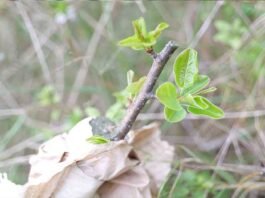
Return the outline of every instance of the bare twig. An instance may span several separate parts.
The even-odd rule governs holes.
[[[0,117],[15,116],[21,115],[25,115],[26,113],[24,109],[22,108],[18,108],[16,109],[0,109]]]
[[[38,135],[31,137],[9,148],[4,150],[4,151],[0,153],[0,160],[3,161],[5,159],[7,159],[19,152],[23,152],[24,150],[28,148],[33,149],[34,147],[38,148],[40,140],[42,140],[44,139],[43,134],[38,134]]]
[[[203,24],[200,29],[197,33],[191,44],[191,47],[195,47],[198,43],[199,41],[207,30],[214,19],[218,12],[222,6],[223,4],[224,6],[224,1],[222,0],[221,1],[217,1],[216,4]]]
[[[151,68],[147,76],[146,82],[145,83],[138,96],[135,100],[131,106],[127,111],[126,115],[122,121],[118,129],[117,128],[118,135],[113,139],[116,140],[124,139],[127,133],[128,133],[136,119],[141,110],[150,97],[150,94],[152,94],[153,87],[154,87],[156,82],[164,67],[170,57],[177,48],[176,44],[172,41],[170,41],[164,48],[160,53],[155,56],[153,56],[153,63]]]
[[[26,155],[28,156],[21,156],[13,158],[3,161],[0,162],[0,168],[9,167],[15,165],[28,164],[29,158],[30,160],[31,155]]]
[[[96,27],[92,37],[85,53],[87,57],[86,59],[83,59],[82,63],[76,76],[75,83],[74,81],[73,87],[68,99],[67,104],[71,106],[75,105],[76,102],[79,96],[79,92],[78,91],[80,87],[84,84],[88,72],[88,68],[89,68],[93,60],[95,54],[100,42],[102,37],[103,31],[108,22],[111,17],[111,14],[113,9],[116,2],[117,1],[112,1],[106,5],[105,12],[102,14]]]
[[[47,84],[52,84],[51,74],[50,73],[47,62],[46,63],[45,57],[43,51],[41,47],[40,41],[34,28],[29,16],[27,14],[23,7],[23,4],[20,2],[16,2],[17,7],[26,26],[29,33],[30,37],[32,41],[33,46],[35,50],[39,61],[42,68],[43,73]]]

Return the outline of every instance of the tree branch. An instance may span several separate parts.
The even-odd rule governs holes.
[[[117,135],[112,139],[115,140],[119,140],[124,139],[127,134],[131,128],[141,110],[144,106],[150,97],[152,93],[153,88],[165,65],[171,56],[177,48],[177,45],[172,41],[171,41],[167,43],[167,44],[160,53],[155,56],[153,56],[153,63],[149,72],[147,76],[147,78],[139,94],[129,109],[128,109],[126,114],[124,118],[120,124],[117,130]]]

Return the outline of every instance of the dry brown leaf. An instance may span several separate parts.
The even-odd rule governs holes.
[[[143,163],[146,170],[150,177],[152,183],[151,185],[153,194],[157,194],[158,189],[169,173],[171,168],[171,164],[173,160],[174,156],[174,147],[168,144],[168,142],[161,140],[161,132],[157,123],[153,123],[140,129],[136,131],[131,131],[129,134],[129,142],[133,147],[139,157],[141,162]]]
[[[150,198],[152,197],[149,184],[150,184],[150,179],[146,172],[146,170],[142,167],[144,166],[139,165],[130,170],[116,178],[110,181],[106,182],[99,188],[98,193],[100,197],[101,198]]]
[[[116,142],[110,142],[106,144],[95,145],[88,142],[87,139],[92,136],[91,126],[89,124],[90,119],[88,118],[78,123],[68,134],[63,134],[55,137],[45,143],[39,148],[39,153],[30,159],[31,168],[28,181],[24,186],[26,193],[20,197],[33,198],[47,198],[51,197],[62,198],[66,198],[70,197],[77,198],[93,198],[97,197],[102,198],[150,198],[156,194],[158,187],[170,171],[170,164],[173,158],[174,149],[167,142],[160,140],[160,132],[157,124],[152,124],[137,131],[131,131],[128,141],[124,140]]]

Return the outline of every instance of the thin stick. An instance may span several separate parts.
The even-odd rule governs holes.
[[[85,55],[87,58],[83,60],[75,79],[72,90],[70,94],[67,102],[68,106],[74,106],[76,103],[79,96],[79,92],[76,90],[79,90],[83,85],[86,79],[88,71],[89,68],[92,63],[94,57],[96,53],[96,51],[98,47],[104,32],[103,31],[104,29],[111,17],[111,14],[116,3],[116,1],[111,1],[107,4],[106,5],[105,10],[101,16],[93,34],[92,38],[91,38],[88,46]]]
[[[52,84],[52,80],[51,73],[50,73],[48,65],[46,61],[44,53],[42,49],[40,41],[34,28],[32,22],[26,12],[21,2],[16,2],[17,7],[24,22],[26,26],[29,33],[30,37],[32,41],[33,46],[36,52],[36,54],[42,69],[46,83],[47,84],[51,85]]]
[[[171,41],[167,43],[167,44],[161,52],[155,56],[151,56],[153,57],[153,63],[151,68],[147,76],[146,82],[145,83],[139,94],[129,109],[128,109],[126,114],[120,125],[117,130],[118,134],[117,135],[113,140],[119,140],[124,139],[127,134],[131,128],[141,110],[144,106],[150,97],[152,93],[153,88],[165,65],[171,56],[177,48],[177,45],[172,41]]]

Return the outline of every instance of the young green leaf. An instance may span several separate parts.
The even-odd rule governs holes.
[[[135,50],[140,50],[144,49],[144,46],[143,45],[135,35],[124,39],[120,41],[119,41],[118,45],[122,46],[123,47],[130,47]]]
[[[182,120],[186,117],[186,112],[181,106],[181,109],[177,110],[178,111],[170,109],[166,107],[164,109],[164,113],[165,119],[169,122],[178,122]]]
[[[184,102],[188,104],[191,106],[201,109],[207,109],[208,107],[208,106],[204,101],[201,96],[193,96],[190,94],[189,94],[183,99],[183,103]]]
[[[176,88],[173,83],[169,82],[166,82],[159,86],[156,91],[156,96],[158,99],[164,106],[173,110],[179,110],[183,108],[181,106],[177,99],[177,93]]]
[[[142,77],[137,81],[134,82],[127,86],[128,87],[124,90],[126,91],[133,97],[137,96],[141,89],[143,85],[146,80],[147,77],[145,76],[143,77]]]
[[[195,78],[198,72],[198,68],[197,53],[194,49],[186,49],[180,54],[178,56],[175,61],[174,66],[174,71],[176,84],[181,88],[186,88],[192,85],[193,85]]]
[[[163,22],[164,23],[160,23],[155,29],[156,30],[150,31],[148,36],[154,39],[157,39],[160,35],[162,31],[169,27],[169,26],[168,24]]]
[[[138,19],[133,21],[133,25],[135,34],[138,39],[143,42],[145,41],[147,34],[145,22],[143,17],[141,17]]]
[[[196,105],[195,106],[201,109],[207,109],[209,106],[208,105],[203,98],[204,97],[198,96],[194,96],[193,99]]]
[[[196,93],[201,90],[209,84],[210,80],[208,76],[204,75],[197,75],[197,76],[193,84],[190,86],[186,88],[185,87],[181,94],[181,95],[192,94]]]
[[[90,137],[86,140],[90,143],[95,144],[105,144],[111,141],[107,139],[102,136],[96,135]]]
[[[122,40],[117,44],[121,45],[119,46],[130,47],[135,50],[140,50],[144,49],[146,50],[152,48],[156,43],[156,42],[162,31],[168,27],[168,24],[164,23],[160,23],[156,28],[156,29],[150,32],[147,32],[145,23],[144,18],[141,17],[133,22],[134,31],[134,35],[129,37]]]
[[[207,116],[214,119],[218,119],[223,117],[224,115],[224,114],[223,110],[218,107],[210,102],[210,101],[205,98],[200,96],[201,97],[200,100],[204,102],[204,103],[208,105],[208,108],[204,109],[201,109],[193,106],[189,106],[187,110],[191,113],[195,114],[196,115],[200,115]]]

